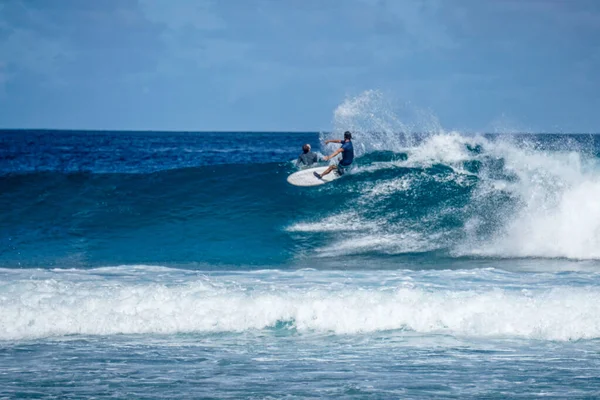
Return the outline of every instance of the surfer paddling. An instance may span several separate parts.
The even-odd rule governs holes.
[[[334,159],[334,164],[330,165],[321,175],[314,171],[315,176],[320,179],[334,170],[340,175],[343,175],[345,168],[349,167],[353,162],[354,154],[351,131],[345,131],[343,140],[327,140],[324,144],[335,143],[340,143],[342,146],[330,155],[322,158],[326,161],[332,159],[341,153],[343,158],[339,159]]]

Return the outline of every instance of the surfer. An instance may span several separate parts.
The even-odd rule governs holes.
[[[318,161],[318,157],[317,153],[311,152],[311,148],[310,144],[306,144],[302,146],[303,152],[298,158],[297,163],[298,166],[309,166],[317,162]]]
[[[353,162],[354,154],[352,141],[352,136],[351,132],[347,131],[344,134],[344,140],[327,140],[324,144],[333,143],[340,143],[341,147],[335,151],[335,152],[328,156],[323,157],[323,160],[327,161],[335,157],[341,152],[342,156],[341,160],[335,159],[333,165],[331,165],[321,174],[314,172],[315,176],[320,179],[335,169],[340,176],[344,174],[346,168],[350,166]]]

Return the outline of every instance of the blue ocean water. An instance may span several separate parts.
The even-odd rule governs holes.
[[[336,148],[323,142],[336,133],[0,131],[0,398],[207,398],[432,398],[532,397],[585,398],[600,396],[600,196],[599,141],[596,135],[470,135],[444,131],[414,134],[355,131],[355,167],[341,179],[319,187],[299,188],[285,182],[305,142],[324,155]]]

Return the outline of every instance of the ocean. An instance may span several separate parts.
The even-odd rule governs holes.
[[[343,132],[113,132],[0,130],[0,398],[375,398],[599,398],[600,394],[600,141],[597,135],[553,134],[469,134],[439,130],[412,134],[391,131],[354,131],[355,166],[339,180],[317,187],[294,187],[286,181],[305,142],[322,154],[330,154],[338,145],[323,143]]]

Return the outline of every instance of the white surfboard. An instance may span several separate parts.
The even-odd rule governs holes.
[[[339,176],[335,170],[326,175],[321,179],[314,176],[314,172],[321,173],[325,171],[328,167],[324,167],[318,167],[307,169],[302,170],[294,173],[288,176],[287,181],[291,184],[297,186],[315,186],[324,184],[332,181],[341,177]]]

